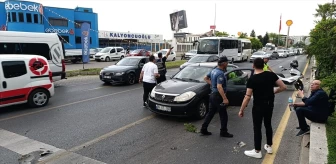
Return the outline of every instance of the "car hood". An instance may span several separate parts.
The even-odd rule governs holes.
[[[195,56],[197,54],[191,53],[186,53],[185,55],[191,56]]]
[[[250,57],[255,58],[262,58],[267,55],[253,55]]]
[[[102,70],[105,72],[106,71],[112,71],[112,72],[116,71],[116,72],[120,71],[124,71],[132,69],[134,69],[137,67],[135,66],[123,66],[114,65],[106,67]]]
[[[182,81],[174,79],[169,79],[171,80],[167,80],[159,84],[155,87],[155,91],[157,92],[175,94],[182,94],[189,91],[195,91],[198,89],[207,85],[207,83],[202,83],[190,82]]]
[[[99,52],[95,54],[95,56],[99,56],[106,55],[108,53],[103,53]]]

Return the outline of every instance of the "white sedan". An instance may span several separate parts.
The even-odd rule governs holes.
[[[165,56],[166,54],[169,50],[170,49],[161,49],[161,50],[155,53],[154,55],[157,60],[158,58],[158,53],[160,53],[161,52],[164,58],[164,54]],[[168,56],[167,61],[175,61],[176,59],[176,53],[173,51],[170,52],[172,53]]]

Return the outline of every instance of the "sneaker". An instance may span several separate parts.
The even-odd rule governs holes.
[[[220,133],[220,135],[221,137],[232,138],[233,136],[234,135],[227,132],[225,133]]]
[[[144,102],[143,105],[143,107],[147,107],[147,102]]]
[[[272,154],[272,147],[267,145],[266,143],[264,146],[264,148],[267,152],[268,154]]]
[[[300,130],[296,136],[302,136],[308,133],[310,133],[308,132],[310,131],[308,127],[306,130]]]
[[[256,152],[254,148],[253,150],[247,151],[244,152],[245,155],[250,157],[257,158],[262,158],[262,155],[260,150],[258,153]]]
[[[212,135],[212,133],[206,130],[202,130],[199,132],[203,135]]]

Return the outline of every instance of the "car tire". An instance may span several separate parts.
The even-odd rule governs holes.
[[[49,91],[45,89],[36,89],[34,90],[29,94],[28,99],[28,104],[29,106],[34,108],[46,106],[48,104],[50,96]]]
[[[176,60],[175,56],[172,60],[173,61],[175,61]]]
[[[106,62],[110,62],[111,61],[110,57],[106,57],[105,60]]]
[[[129,73],[127,76],[127,84],[130,85],[131,85],[135,84],[136,78],[134,73]]]
[[[208,112],[209,111],[208,106],[207,100],[206,102],[204,99],[200,101],[197,106],[197,110],[195,116],[195,118],[199,120],[204,118]]]

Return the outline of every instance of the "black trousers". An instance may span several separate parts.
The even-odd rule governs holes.
[[[149,95],[152,90],[156,85],[156,83],[151,83],[143,82],[143,90],[144,88],[143,101],[144,103],[147,102],[148,98]]]
[[[313,122],[321,123],[325,123],[327,119],[328,118],[326,118],[322,116],[321,117],[319,113],[313,111],[306,107],[296,107],[295,110],[298,120],[300,129],[303,130],[307,130],[308,126],[306,121],[305,118],[306,118]]]
[[[264,124],[266,131],[267,144],[271,146],[273,144],[272,142],[273,132],[271,123],[274,105],[274,101],[271,101],[267,102],[259,103],[258,105],[254,104],[252,110],[253,123],[254,135],[254,140],[255,150],[261,150],[262,133],[261,128],[262,130],[262,123],[264,120]]]
[[[157,78],[157,84],[162,83],[160,82],[166,81],[166,73],[162,74],[161,73],[159,78]]]
[[[205,119],[204,123],[202,125],[202,130],[207,130],[208,127],[210,123],[217,111],[219,112],[220,119],[221,123],[221,133],[227,133],[228,131],[227,126],[228,120],[228,116],[226,106],[222,106],[220,105],[223,101],[223,100],[219,93],[213,93],[210,95],[209,102],[209,111],[206,116]]]

